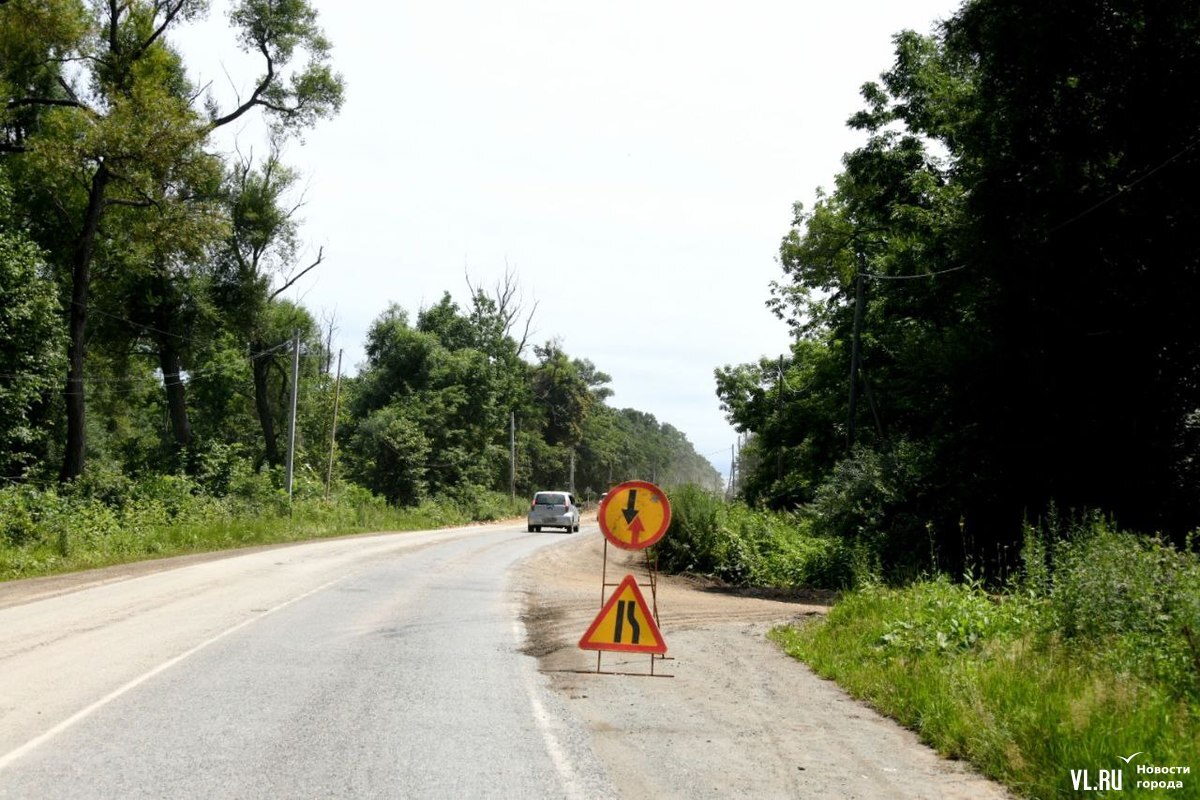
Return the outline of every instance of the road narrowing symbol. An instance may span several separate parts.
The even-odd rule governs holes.
[[[667,647],[633,575],[626,575],[579,642],[580,649],[665,654]]]
[[[648,547],[663,537],[670,523],[670,505],[664,492],[656,485],[643,481],[627,481],[610,490],[599,508],[598,519],[601,530],[608,541],[622,549],[634,550]]]

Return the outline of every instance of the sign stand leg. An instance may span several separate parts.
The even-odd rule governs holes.
[[[600,604],[602,609],[605,601],[605,594],[607,583],[607,571],[608,549],[609,543],[607,538],[605,538],[603,555],[602,560],[602,574]],[[597,662],[596,671],[598,675],[601,671],[601,667],[602,651],[597,649]]]
[[[657,583],[658,579],[657,562],[657,553],[652,560],[648,548],[645,552],[646,558],[646,566],[649,578],[652,600],[652,609],[656,624],[661,629],[662,625],[657,602]],[[665,654],[659,655],[652,654],[652,659],[657,658],[661,660],[666,660],[671,657]]]

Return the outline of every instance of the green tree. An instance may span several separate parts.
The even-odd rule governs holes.
[[[64,343],[57,315],[57,292],[42,253],[20,229],[9,227],[10,208],[7,188],[0,183],[0,377],[0,478],[19,478],[44,455],[48,430],[45,424],[46,413],[57,388],[64,358]]]
[[[262,56],[265,68],[249,97],[224,113],[211,103],[207,117],[191,107],[194,88],[188,85],[178,56],[166,39],[171,28],[206,11],[204,0],[138,1],[89,6],[74,2],[39,3],[32,0],[13,0],[0,5],[0,46],[8,57],[0,62],[0,87],[5,91],[2,152],[7,159],[18,159],[12,170],[17,183],[41,205],[57,213],[49,225],[33,230],[70,286],[67,308],[69,345],[66,401],[67,435],[61,477],[68,480],[83,473],[86,451],[85,358],[94,261],[104,219],[114,206],[152,208],[164,177],[186,164],[209,133],[260,108],[281,132],[307,126],[341,106],[341,82],[327,66],[329,44],[317,26],[314,12],[304,0],[241,0],[230,15],[243,47]],[[308,58],[299,70],[288,69],[300,51]]]
[[[298,177],[296,172],[283,164],[279,148],[274,145],[260,164],[248,157],[231,164],[225,179],[224,199],[229,217],[228,237],[217,249],[212,264],[213,303],[249,350],[255,412],[262,442],[262,460],[273,466],[281,464],[277,407],[270,397],[271,372],[280,370],[293,332],[276,324],[280,313],[280,295],[324,261],[322,251],[307,265],[296,264],[301,250],[298,216],[300,204],[290,199]],[[311,318],[305,321],[306,340],[315,335]]]
[[[1022,516],[1059,505],[1104,509],[1145,530],[1186,530],[1200,521],[1196,492],[1199,340],[1192,311],[1200,287],[1198,246],[1185,232],[1198,211],[1180,202],[1198,167],[1192,156],[1200,107],[1185,87],[1200,76],[1200,55],[1185,43],[1199,24],[1189,8],[1125,3],[1010,4],[973,0],[931,36],[898,34],[894,66],[863,90],[865,108],[850,121],[869,136],[866,145],[847,155],[833,191],[802,210],[780,248],[785,279],[775,286],[769,305],[791,325],[797,339],[781,370],[774,359],[718,371],[718,394],[735,425],[755,434],[756,466],[745,485],[749,498],[786,506],[804,502],[850,535],[867,521],[890,536],[891,553],[902,554],[933,532],[944,550],[974,549],[975,558],[1018,536]],[[851,497],[857,510],[833,507]]]
[[[1194,236],[1200,209],[1187,200],[1200,172],[1196,152],[1200,102],[1192,88],[1200,77],[1200,53],[1194,45],[1200,21],[1192,4],[1083,1],[1064,4],[1002,3],[969,2],[947,25],[944,37],[947,61],[974,65],[970,110],[959,133],[972,239],[982,245],[972,261],[977,282],[992,286],[980,315],[992,332],[984,379],[978,382],[981,415],[990,415],[988,446],[998,466],[997,498],[1008,518],[1056,499],[1061,506],[1103,508],[1138,529],[1185,531],[1200,522],[1197,477],[1200,340],[1194,308],[1200,293],[1200,245]],[[896,105],[911,104],[902,93]]]
[[[171,435],[168,450],[176,454],[193,442],[193,428],[187,400],[187,366],[196,367],[196,340],[209,340],[218,335],[222,322],[216,317],[208,291],[205,265],[216,243],[223,237],[228,226],[220,204],[221,165],[218,159],[197,149],[181,168],[159,178],[147,209],[115,208],[109,212],[112,227],[102,251],[108,279],[93,292],[93,305],[109,308],[110,319],[125,318],[129,323],[118,328],[118,341],[108,346],[131,348],[143,347],[155,354],[161,376]]]
[[[534,398],[544,419],[543,434],[546,442],[552,446],[563,445],[569,448],[578,445],[583,435],[583,426],[589,412],[596,401],[578,363],[571,360],[556,339],[534,348],[538,362],[532,373],[532,389]]]
[[[516,366],[518,381],[525,367],[522,361],[506,362],[480,349],[488,345],[476,313],[464,315],[447,294],[439,303],[419,313],[416,326],[411,328],[405,311],[394,304],[374,324],[368,334],[367,362],[355,383],[350,400],[356,427],[349,434],[352,462],[357,462],[356,474],[372,488],[408,500],[419,499],[426,491],[439,494],[471,487],[499,488],[506,484],[508,417],[512,378],[505,370]],[[404,470],[403,491],[384,480],[373,465],[388,463],[397,470],[397,459],[418,459],[420,463],[408,463]]]

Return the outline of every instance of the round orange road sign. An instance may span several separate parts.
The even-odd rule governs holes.
[[[622,549],[634,550],[646,548],[655,543],[665,534],[670,521],[670,505],[665,493],[656,485],[643,481],[628,481],[615,487],[608,492],[598,511],[598,521],[602,532],[609,542]]]

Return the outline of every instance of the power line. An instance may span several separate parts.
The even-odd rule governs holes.
[[[863,272],[864,277],[876,280],[889,280],[894,281],[924,279],[955,272],[965,269],[969,266],[967,263],[956,267],[926,273],[907,275],[890,275],[878,273]]]
[[[153,332],[173,337],[192,344],[199,344],[196,341],[177,333],[167,331],[151,326],[136,322],[127,318],[116,315],[87,304],[76,301],[71,301],[72,305],[82,308],[93,313],[126,323],[141,330]]]
[[[164,376],[155,375],[108,378],[86,378],[81,381],[87,386],[95,386],[125,384],[153,385],[159,387],[186,385],[193,377],[223,372],[224,368],[220,366],[214,366],[206,369],[181,370],[180,375],[186,374],[188,379],[166,380]],[[247,360],[253,360],[288,347],[292,344],[289,340],[262,351],[244,356]],[[25,374],[0,373],[0,378],[13,380],[25,377]],[[129,394],[138,390],[138,386],[130,386],[126,392],[110,392],[110,394]],[[65,391],[60,394],[67,396],[78,396],[79,392]],[[68,378],[68,382],[79,383],[79,379]]]
[[[203,348],[214,344],[213,340],[203,341],[141,323],[132,320],[103,310],[91,305],[79,303],[72,300],[72,304],[102,316],[125,323],[141,330],[170,336],[199,348]],[[290,339],[260,353],[249,355],[253,359],[290,345]]]
[[[1195,148],[1200,142],[1200,138],[1196,138],[1180,150],[1126,185],[1119,186],[1117,190],[1108,196],[1062,223],[1050,229],[1047,233],[1052,234],[1074,223],[1104,206],[1110,202],[1148,179]]]

